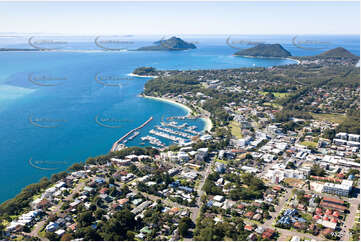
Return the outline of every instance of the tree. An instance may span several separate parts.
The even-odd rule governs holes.
[[[72,235],[69,233],[64,233],[61,238],[60,240],[63,241],[69,241],[73,239]]]
[[[92,203],[89,208],[91,211],[95,211],[97,208],[97,206],[93,203]]]
[[[317,165],[314,165],[311,169],[310,174],[316,176],[325,176],[326,172],[324,169]]]
[[[69,172],[77,171],[85,169],[84,168],[84,163],[75,163],[67,169]]]
[[[86,227],[91,225],[95,220],[95,218],[93,216],[91,211],[88,211],[81,213],[78,218],[78,223],[79,223],[81,227]]]
[[[84,229],[84,240],[89,241],[97,241],[102,240],[101,236],[91,227],[89,226],[85,228]]]
[[[46,232],[46,239],[47,237],[50,241],[54,241],[59,240],[58,236],[54,233],[52,232]]]
[[[118,212],[114,214],[114,216],[105,223],[101,230],[102,239],[105,240],[130,240],[134,238],[128,238],[128,235],[133,235],[127,231],[131,231],[135,228],[136,224],[135,217],[133,213],[132,213],[127,209]]]
[[[96,219],[98,219],[98,220],[102,218],[102,216],[106,213],[104,209],[98,208],[95,212],[94,214]]]
[[[0,239],[2,239],[4,231],[5,226],[1,223],[0,224]]]
[[[184,237],[185,237],[188,233],[189,228],[193,226],[194,224],[192,220],[188,217],[184,217],[184,219],[183,217],[179,223],[178,230],[181,236]]]
[[[213,228],[211,227],[206,227],[200,230],[200,235],[196,237],[196,240],[201,241],[211,241],[216,239],[213,239]]]
[[[246,154],[245,158],[247,159],[251,159],[249,160],[253,159],[253,156],[250,154]]]
[[[296,169],[297,168],[294,163],[295,162],[288,162],[286,168],[289,169]]]

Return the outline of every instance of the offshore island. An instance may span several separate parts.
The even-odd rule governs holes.
[[[210,123],[204,133],[192,136],[190,141],[160,148],[121,147],[105,155],[89,158],[84,162],[73,164],[68,170],[43,179],[38,183],[27,186],[15,197],[0,205],[0,232],[2,239],[52,240],[289,240],[295,237],[317,240],[360,240],[359,221],[360,137],[360,69],[355,66],[360,58],[343,48],[336,48],[315,56],[293,57],[299,64],[262,68],[258,67],[211,70],[158,70],[152,67],[139,67],[131,74],[139,76],[152,77],[144,86],[143,96],[179,103],[188,107],[188,114],[174,119],[201,117]],[[291,58],[290,53],[280,45],[261,45],[234,53],[242,56]],[[172,45],[167,47],[160,42],[144,50],[180,50],[194,47],[174,44],[181,41],[171,38]],[[173,131],[185,135],[185,131],[173,120],[163,122],[173,128],[153,131],[160,136]]]
[[[185,41],[180,38],[174,36],[168,39],[162,39],[158,41],[153,42],[153,44],[154,45],[141,47],[133,50],[131,51],[182,51],[190,49],[196,49],[197,47],[193,43],[189,43]],[[74,51],[81,52],[87,52],[91,51],[93,52],[98,50],[69,50],[55,49],[47,48],[39,46],[40,47],[31,45],[32,48],[0,48],[0,52],[4,52],[17,51],[21,52],[26,51],[35,51],[50,52],[59,51],[76,52]],[[112,51],[124,51],[124,49],[112,49]],[[111,49],[107,49],[103,47],[100,48],[104,51],[108,51]]]

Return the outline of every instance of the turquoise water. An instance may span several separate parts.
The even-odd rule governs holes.
[[[151,116],[155,119],[142,130],[139,136],[127,144],[128,146],[141,145],[140,137],[145,135],[165,117],[183,115],[187,112],[176,105],[138,97],[148,79],[127,76],[136,68],[142,66],[151,66],[161,69],[211,69],[282,65],[295,63],[289,60],[244,58],[232,56],[235,50],[226,45],[223,38],[201,38],[197,49],[180,52],[26,52],[0,52],[0,166],[1,202],[14,196],[26,185],[37,181],[42,177],[64,170],[74,162],[84,161],[88,157],[108,153],[114,141],[130,130],[140,125]],[[30,166],[28,162],[30,158],[42,167],[56,167],[58,170],[41,170]],[[91,42],[81,42],[76,44],[76,49],[96,49]],[[352,40],[346,43],[356,55],[359,51],[358,42]],[[286,43],[291,52],[300,55],[310,53]],[[204,123],[201,119],[188,122],[197,126],[198,132],[203,129]],[[101,120],[111,128],[99,125],[94,119]],[[117,80],[100,82],[99,79],[111,77]],[[12,46],[8,43],[0,47]],[[25,45],[17,43],[17,48]],[[281,36],[280,40],[286,38]]]

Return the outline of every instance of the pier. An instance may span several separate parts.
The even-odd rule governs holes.
[[[110,151],[112,152],[116,151],[119,144],[130,135],[134,132],[146,126],[153,118],[154,117],[151,117],[141,125],[134,129],[133,129],[127,133],[115,142],[112,147]]]

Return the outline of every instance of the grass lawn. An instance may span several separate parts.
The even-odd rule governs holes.
[[[243,217],[242,219],[246,222],[250,223],[249,224],[253,223],[254,224],[261,225],[261,223],[260,222],[255,220],[251,220],[247,218]]]
[[[301,213],[301,217],[308,221],[311,221],[312,219],[312,215],[307,213]]]
[[[44,228],[38,232],[38,236],[43,237],[41,238],[46,238],[46,232]]]
[[[222,160],[217,158],[216,161],[217,162],[223,163],[223,164],[227,165],[228,163],[228,161]]]
[[[339,123],[343,122],[346,118],[346,116],[342,114],[319,114],[311,113],[314,119],[324,121],[330,121],[335,123]]]
[[[20,216],[18,215],[10,215],[10,217],[12,221],[18,218]]]
[[[285,97],[289,95],[289,93],[272,92],[271,93],[277,98],[281,98]],[[266,95],[270,92],[262,92],[264,91],[258,93],[262,94],[260,95]]]
[[[32,198],[33,201],[41,197],[41,193],[34,195]]]
[[[302,184],[303,182],[302,180],[295,178],[285,178],[284,181],[292,186],[298,186]]]
[[[280,109],[282,108],[282,106],[276,103],[264,102],[266,103],[262,103],[267,106],[272,106],[273,108]]]
[[[229,126],[231,130],[231,134],[237,138],[239,139],[242,138],[242,134],[241,129],[237,123],[236,121],[232,121]]]
[[[308,146],[306,147],[312,148],[316,148],[317,147],[317,143],[315,142],[308,141],[304,141],[300,143],[302,144],[300,145]]]
[[[23,241],[24,239],[25,238],[21,235],[20,235],[16,237],[15,241]]]
[[[10,222],[9,222],[6,220],[2,220],[0,224],[1,224],[6,227],[7,226],[8,226]]]

